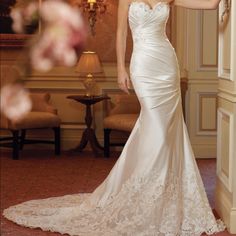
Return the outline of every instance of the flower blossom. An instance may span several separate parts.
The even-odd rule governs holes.
[[[42,3],[40,10],[40,14],[44,28],[42,33],[38,40],[34,45],[31,50],[31,55],[30,55],[33,68],[40,71],[47,71],[51,69],[54,65],[69,66],[73,66],[77,61],[77,50],[82,47],[85,41],[86,36],[86,32],[83,19],[79,10],[75,7],[73,7],[66,3],[59,0],[49,0]]]
[[[22,84],[18,83],[12,83],[2,87],[0,93],[0,100],[1,98],[0,105],[0,109],[3,114],[10,120],[12,121],[16,121],[21,119],[30,111],[32,107],[32,103],[28,92],[23,86]]]
[[[32,2],[29,4],[24,8],[15,8],[11,11],[10,15],[13,20],[13,24],[12,26],[13,30],[17,33],[25,33],[26,29],[26,25],[27,26],[38,20],[38,12],[39,8],[38,3],[34,2]]]
[[[33,19],[36,10],[38,11],[38,15],[41,20],[41,33],[37,36],[35,38],[30,48],[30,61],[33,68],[39,71],[47,72],[54,66],[73,66],[77,61],[77,57],[85,43],[87,32],[81,13],[77,7],[73,7],[67,3],[60,0],[47,0],[42,2],[41,7],[37,9],[32,6],[30,8],[28,5],[24,11],[23,17],[19,16],[19,12],[15,12],[15,20],[18,19],[19,22],[18,31],[22,30],[23,26],[29,19]]]

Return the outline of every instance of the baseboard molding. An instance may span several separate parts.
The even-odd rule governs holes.
[[[193,152],[194,150],[195,157],[200,159],[203,158],[216,158],[216,151],[217,149],[216,144],[192,144]]]
[[[231,218],[230,216],[231,220],[230,225],[231,225],[230,229],[230,233],[232,234],[236,234],[236,208],[232,208],[234,209],[231,209]]]
[[[215,208],[217,212],[227,226],[227,230],[232,234],[236,234],[236,208],[233,208],[232,205],[232,199],[231,201],[232,196],[231,195],[219,180],[217,180],[217,182],[215,194]]]

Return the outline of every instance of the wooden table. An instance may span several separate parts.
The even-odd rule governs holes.
[[[93,152],[96,156],[102,153],[103,153],[103,148],[99,143],[96,137],[95,131],[91,126],[93,118],[92,116],[91,107],[92,105],[104,100],[109,99],[110,99],[110,97],[102,94],[102,95],[87,96],[85,95],[71,95],[66,98],[71,99],[76,101],[87,106],[86,107],[85,122],[87,127],[83,132],[81,140],[79,144],[73,151],[76,151],[81,152],[86,146],[88,142],[89,142],[93,151]]]

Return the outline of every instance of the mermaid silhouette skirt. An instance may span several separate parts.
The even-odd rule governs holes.
[[[93,193],[68,195],[44,199],[27,201],[4,210],[3,214],[7,218],[22,226],[67,234],[76,236],[199,236],[204,232],[211,234],[224,230],[225,226],[221,220],[216,220],[211,210],[195,160],[182,114],[179,68],[175,52],[165,34],[166,23],[169,15],[169,3],[160,2],[152,9],[143,2],[132,2],[129,9],[129,22],[132,33],[134,45],[130,66],[131,79],[141,106],[140,114],[118,160],[103,183],[97,187]]]

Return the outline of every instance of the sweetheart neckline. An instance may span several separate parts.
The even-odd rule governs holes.
[[[129,5],[131,6],[133,4],[142,4],[148,6],[150,11],[154,11],[157,6],[161,4],[166,4],[166,5],[170,4],[166,1],[159,1],[155,4],[153,5],[155,6],[150,6],[149,4],[144,1],[132,1]]]

